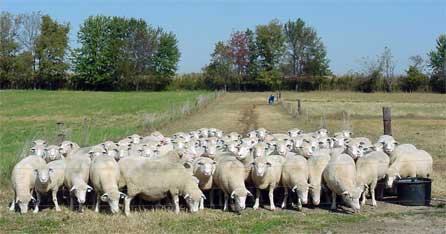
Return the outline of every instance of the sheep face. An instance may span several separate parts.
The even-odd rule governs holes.
[[[389,170],[386,176],[386,187],[388,188],[392,188],[395,180],[401,178],[398,172],[394,172],[391,170]]]
[[[287,132],[289,136],[294,138],[303,133],[303,131],[299,129],[295,128],[296,129],[292,129]]]
[[[308,203],[308,197],[309,185],[307,184],[303,184],[301,185],[297,185],[293,187],[292,191],[297,193],[298,196],[301,200],[304,205]]]
[[[267,152],[269,149],[268,145],[267,145],[263,143],[259,143],[253,146],[253,157],[255,158],[259,157],[263,157],[267,155]]]
[[[246,145],[240,145],[235,148],[237,148],[237,152],[236,155],[238,159],[244,159],[250,154],[251,150],[250,146]]]
[[[364,151],[362,147],[362,145],[358,144],[348,144],[346,150],[347,154],[351,156],[352,158],[356,160],[358,158],[362,157],[364,155]]]
[[[314,205],[318,206],[320,203],[321,186],[320,184],[318,185],[313,184],[309,186],[309,191],[313,204]]]
[[[304,140],[304,141],[300,147],[298,149],[299,154],[307,158],[313,156],[314,152],[318,149],[318,145],[316,141],[313,140],[309,141]]]
[[[198,162],[197,165],[197,172],[207,177],[208,177],[212,176],[215,170],[215,166],[216,162],[210,159],[204,158]]]
[[[234,202],[232,206],[232,210],[238,213],[246,208],[246,200],[247,196],[252,196],[252,195],[247,189],[243,188],[238,188],[233,191],[230,196],[231,198]]]
[[[35,170],[36,179],[42,184],[47,184],[50,180],[50,173],[54,172],[53,171],[53,169],[43,168],[45,169],[35,169]]]
[[[47,149],[46,145],[38,144],[40,145],[37,145],[33,146],[30,150],[32,153],[33,154],[40,157],[44,158],[46,155],[46,149]]]
[[[269,168],[272,164],[271,163],[267,161],[266,157],[259,157],[255,159],[256,160],[252,163],[253,169],[253,171],[252,172],[258,177],[264,177]]]
[[[60,146],[59,152],[63,155],[66,155],[70,153],[74,148],[75,143],[70,141],[63,141]]]
[[[320,149],[328,149],[333,148],[333,142],[332,138],[328,137],[322,137],[318,139],[318,145]]]
[[[191,138],[191,139],[195,139],[198,140],[199,138],[199,132],[197,131],[193,131],[189,132],[189,134]]]
[[[357,188],[352,191],[346,191],[341,194],[342,198],[342,199],[346,205],[354,209],[355,212],[358,212],[360,209],[360,205],[359,200],[362,190],[361,188]]]
[[[205,198],[202,192],[199,188],[198,185],[199,181],[196,177],[192,177],[192,179],[186,183],[184,194],[184,198],[189,209],[191,213],[193,213],[198,212],[201,199],[205,199]]]
[[[395,149],[395,148],[399,143],[391,136],[383,135],[385,136],[381,136],[378,140],[378,143],[382,144],[384,152],[388,154],[392,153]]]
[[[76,197],[79,204],[84,204],[86,200],[86,194],[87,192],[91,192],[93,189],[92,187],[86,184],[84,184],[77,186],[73,186],[70,190],[71,193],[75,193],[74,194]]]
[[[134,134],[128,137],[131,141],[133,144],[140,144],[142,139],[143,139],[143,137],[137,134]]]
[[[348,139],[350,138],[345,137],[345,135],[341,133],[337,133],[332,139],[333,145],[333,147],[341,147],[345,146],[348,142]]]
[[[46,155],[45,159],[49,162],[49,161],[53,161],[56,160],[61,159],[60,147],[52,145],[53,146],[49,146],[46,151]]]
[[[217,145],[215,144],[208,144],[208,145],[203,147],[204,149],[204,153],[210,157],[214,157],[216,155],[217,151]]]
[[[119,212],[119,201],[120,199],[124,199],[126,196],[125,194],[117,191],[116,192],[104,193],[100,198],[103,202],[107,202],[109,205],[112,213],[115,214]]]
[[[324,128],[320,129],[316,132],[316,133],[318,137],[328,137],[328,130]]]
[[[284,156],[291,150],[292,146],[291,144],[285,141],[278,141],[277,143],[276,141],[275,147],[278,154]]]
[[[26,195],[17,196],[16,200],[16,204],[18,205],[20,209],[20,213],[23,214],[27,213],[28,211],[28,207],[29,203],[31,200],[35,201],[35,198],[30,194],[24,194]]]

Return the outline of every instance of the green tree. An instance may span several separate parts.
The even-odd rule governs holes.
[[[178,63],[181,55],[178,46],[178,41],[175,35],[171,32],[165,33],[167,32],[162,32],[159,39],[159,45],[154,57],[154,64],[156,73],[162,78],[171,78],[175,75],[177,68]]]
[[[229,55],[229,49],[227,45],[226,46],[224,42],[220,41],[216,43],[213,53],[211,55],[211,63],[204,68],[204,72],[208,78],[210,85],[216,88],[221,88],[221,85],[227,91],[229,84],[234,72],[232,68],[233,68],[231,57]]]
[[[431,86],[433,91],[445,93],[446,91],[446,34],[442,34],[437,38],[436,43],[436,49],[428,53],[429,60],[428,63],[429,67],[432,69]]]
[[[403,82],[403,89],[406,91],[410,92],[417,91],[420,87],[427,86],[427,85],[429,81],[428,77],[419,70],[415,65],[411,65],[407,71],[406,70],[407,76]]]
[[[327,53],[324,45],[319,37],[318,37],[315,29],[307,25],[302,19],[298,18],[295,22],[290,20],[284,25],[284,34],[286,38],[287,52],[289,63],[291,66],[292,75],[317,75],[321,76],[330,74],[329,65],[328,66],[329,61],[326,57]]]
[[[256,28],[256,43],[260,60],[262,65],[265,70],[269,71],[275,69],[277,69],[285,50],[285,37],[283,34],[282,27],[281,23],[277,20],[272,20],[269,24],[265,25],[258,25]]]
[[[246,66],[246,72],[249,79],[253,80],[257,77],[259,69],[258,58],[259,55],[256,43],[255,34],[252,30],[248,29],[245,32],[245,34],[247,39],[248,53],[248,63]]]
[[[38,75],[40,80],[48,84],[49,87],[53,89],[58,87],[57,83],[63,81],[68,66],[65,59],[68,48],[68,42],[69,24],[60,24],[53,20],[48,15],[42,17],[41,33],[36,41],[36,56],[38,60]]]
[[[19,25],[19,19],[8,12],[1,12],[0,17],[0,88],[6,88],[11,85],[11,81],[14,77],[16,56],[19,50],[19,44],[16,39],[17,39],[17,32]]]

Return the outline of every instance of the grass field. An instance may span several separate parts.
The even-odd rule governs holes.
[[[63,131],[67,139],[86,145],[96,144],[107,139],[114,139],[138,132],[144,131],[144,123],[146,118],[155,114],[172,113],[185,102],[194,102],[199,95],[208,94],[204,92],[153,92],[149,93],[137,92],[108,92],[42,91],[0,91],[0,169],[3,177],[8,176],[12,166],[17,160],[17,156],[21,155],[23,150],[28,150],[27,144],[33,139],[40,138],[47,139],[50,144],[55,142],[57,134]],[[57,122],[64,122],[63,130],[59,129]]]
[[[433,207],[409,207],[379,202],[377,209],[367,205],[361,208],[361,214],[354,215],[322,209],[304,208],[303,212],[288,210],[269,211],[248,209],[240,215],[209,209],[194,215],[183,212],[178,216],[169,210],[155,210],[135,211],[130,218],[122,215],[96,214],[89,208],[84,214],[72,212],[65,205],[59,214],[52,209],[44,209],[42,213],[21,215],[8,212],[7,207],[12,194],[6,182],[0,188],[0,233],[123,233],[273,233],[324,233],[328,231],[336,233],[393,233],[397,232],[412,233],[444,233],[445,203],[435,202]],[[291,93],[286,91],[282,96],[284,101],[295,107],[296,98],[302,99],[303,115],[296,116],[280,105],[266,105],[266,98],[270,93],[227,93],[208,106],[184,118],[179,118],[159,128],[165,134],[205,127],[216,127],[228,131],[244,132],[261,126],[277,133],[297,126],[306,130],[313,130],[325,124],[332,132],[342,129],[346,125],[351,127],[356,136],[366,136],[374,140],[382,133],[382,122],[381,109],[383,105],[392,107],[394,136],[402,143],[409,142],[431,153],[434,158],[434,172],[433,197],[446,199],[446,96],[435,94],[371,94],[327,92]],[[144,131],[144,117],[146,113],[163,113],[186,100],[192,100],[204,92],[121,93],[2,91],[0,111],[0,140],[2,168],[8,169],[26,142],[35,137],[56,136],[57,130],[56,122],[63,121],[71,139],[89,144],[125,136],[130,133]],[[95,120],[88,127],[86,141],[84,137],[83,122],[85,117]],[[343,110],[348,113],[349,121],[343,121]]]

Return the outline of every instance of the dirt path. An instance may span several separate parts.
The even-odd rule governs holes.
[[[170,124],[160,129],[161,133],[170,134],[181,131],[190,131],[205,127],[213,127],[221,129],[226,132],[237,131],[235,132],[245,133],[256,128],[263,127],[275,132],[285,131],[295,124],[295,120],[289,115],[283,109],[280,105],[268,105],[266,101],[267,93],[227,93],[212,104],[195,113],[183,119]]]
[[[257,128],[262,127],[275,132],[284,132],[293,127],[297,127],[297,120],[290,115],[279,105],[268,105],[266,102],[267,93],[227,93],[212,104],[201,110],[183,119],[170,124],[160,129],[161,133],[170,134],[180,131],[188,131],[198,129],[204,127],[213,127],[221,129],[226,132],[230,132],[234,131],[244,133]],[[445,208],[424,207],[411,207],[398,205],[389,203],[379,202],[377,209],[367,205],[362,208],[362,214],[369,216],[366,220],[359,223],[340,223],[337,225],[321,231],[324,233],[446,233],[446,228]],[[322,209],[304,209],[308,213],[328,212]],[[438,206],[441,207],[445,205],[443,204]]]

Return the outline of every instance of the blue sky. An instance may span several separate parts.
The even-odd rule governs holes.
[[[84,19],[91,15],[98,14],[142,18],[154,26],[160,26],[175,33],[178,37],[182,55],[179,67],[179,73],[198,72],[208,61],[216,41],[228,39],[231,32],[248,28],[254,29],[257,24],[265,24],[276,17],[283,22],[292,19],[301,18],[316,29],[327,48],[331,69],[336,75],[360,69],[359,62],[363,56],[374,58],[387,46],[391,48],[396,62],[396,73],[403,73],[409,63],[408,57],[419,54],[426,58],[426,53],[434,48],[436,38],[442,33],[446,33],[446,0],[374,0],[338,0],[293,0],[284,1],[278,0],[238,0],[215,1],[195,0],[154,0],[150,1],[120,0],[0,0],[0,9],[16,13],[25,13],[35,11],[40,11],[62,22],[69,22],[71,26],[70,40],[72,46],[79,46],[76,42],[76,34]]]

